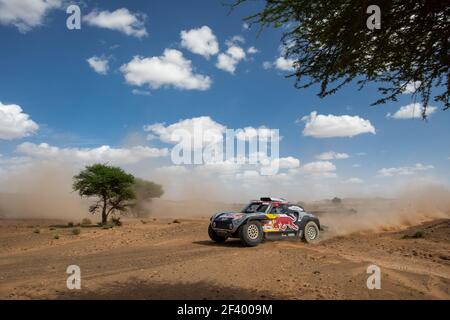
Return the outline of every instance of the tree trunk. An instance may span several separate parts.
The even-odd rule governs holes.
[[[107,207],[107,202],[105,196],[103,200],[102,217],[102,225],[106,225],[107,223],[107,218],[108,216],[106,211]]]

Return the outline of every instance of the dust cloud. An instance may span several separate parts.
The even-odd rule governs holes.
[[[413,187],[403,191],[394,199],[376,199],[344,200],[341,208],[330,209],[321,216],[322,223],[328,227],[328,231],[325,237],[342,236],[354,233],[377,232],[386,231],[396,231],[428,221],[441,218],[450,218],[450,190],[440,185],[423,185]]]
[[[35,164],[25,168],[19,172],[9,174],[1,183],[0,204],[0,213],[3,218],[34,218],[57,219],[67,220],[72,219],[81,219],[89,216],[88,209],[89,203],[80,198],[78,194],[72,191],[72,177],[76,172],[58,164]]]
[[[323,225],[328,226],[328,231],[324,233],[324,237],[342,236],[358,232],[374,232],[396,230],[421,223],[425,221],[440,218],[450,218],[450,190],[440,185],[423,185],[410,188],[400,193],[395,199],[375,198],[345,198],[339,206],[329,201],[309,202],[305,198],[305,210],[317,213]],[[77,193],[72,191],[72,176],[78,172],[80,168],[68,167],[61,164],[40,164],[32,165],[19,172],[10,174],[0,182],[0,216],[6,218],[38,218],[71,220],[78,221],[86,217],[93,217],[87,212],[91,199],[81,199]],[[173,217],[178,218],[201,217],[208,218],[214,213],[221,211],[235,211],[241,208],[244,203],[239,199],[234,203],[230,201],[214,201],[212,195],[229,195],[230,185],[196,183],[194,179],[189,183],[181,183],[190,187],[183,187],[181,199],[191,199],[185,200],[154,199],[147,207],[151,216],[158,217]],[[252,190],[254,195],[266,195],[260,190]],[[170,188],[171,182],[165,181],[163,188]]]

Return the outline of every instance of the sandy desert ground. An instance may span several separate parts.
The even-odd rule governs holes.
[[[207,232],[208,218],[181,218],[176,224],[172,219],[159,217],[144,219],[125,219],[122,227],[103,229],[95,227],[81,228],[80,235],[73,235],[70,228],[51,228],[62,221],[0,219],[0,299],[362,299],[450,299],[450,219],[438,219],[397,231],[354,233],[343,236],[330,236],[324,231],[324,240],[316,245],[308,245],[298,241],[289,240],[274,242],[266,242],[254,248],[243,248],[238,240],[229,240],[221,246],[210,241]],[[81,290],[69,290],[66,286],[66,268],[70,265],[78,265],[81,269]],[[381,290],[369,290],[366,285],[367,276],[366,269],[371,263],[381,267]],[[403,239],[405,235],[412,235],[419,229],[423,231],[423,237]]]

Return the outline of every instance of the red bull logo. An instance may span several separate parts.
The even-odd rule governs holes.
[[[278,229],[282,231],[291,230],[298,231],[299,229],[298,225],[295,224],[295,219],[292,217],[288,215],[278,215],[275,219],[271,220],[273,221],[273,227],[274,229]]]

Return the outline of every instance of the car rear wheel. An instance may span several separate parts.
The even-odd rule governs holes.
[[[239,237],[242,243],[246,246],[252,247],[257,245],[262,242],[263,238],[263,233],[261,225],[258,221],[250,221],[240,227],[239,232]]]
[[[217,234],[214,230],[211,225],[209,225],[208,230],[208,234],[211,240],[212,240],[219,243],[225,242],[227,239],[227,237],[221,236]]]
[[[309,221],[305,226],[303,232],[303,240],[308,243],[315,243],[318,241],[319,237],[319,228],[315,222],[313,221]]]

